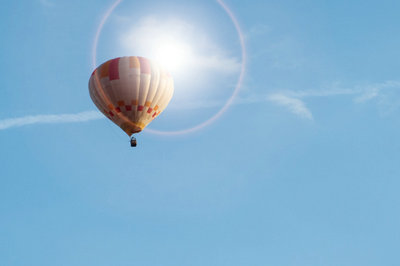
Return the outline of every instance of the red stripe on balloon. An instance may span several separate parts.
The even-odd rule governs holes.
[[[119,62],[120,58],[116,58],[112,60],[111,61],[109,67],[109,77],[110,81],[113,80],[119,79]]]

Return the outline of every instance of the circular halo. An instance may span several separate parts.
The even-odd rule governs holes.
[[[245,73],[246,63],[247,58],[244,37],[238,22],[232,11],[228,7],[222,0],[216,0],[218,3],[224,10],[227,13],[235,27],[240,42],[241,48],[241,54],[242,58],[241,67],[240,73],[234,91],[222,107],[211,117],[207,120],[195,126],[185,129],[173,131],[164,131],[146,128],[145,127],[144,131],[155,134],[162,135],[178,135],[190,133],[197,131],[211,124],[223,115],[233,102],[239,92],[242,85]],[[92,54],[92,64],[95,69],[97,65],[96,61],[98,41],[103,27],[107,20],[114,10],[123,0],[116,0],[113,4],[107,11],[101,21],[97,29],[93,45]]]

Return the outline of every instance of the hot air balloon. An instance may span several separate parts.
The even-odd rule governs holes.
[[[173,80],[169,73],[154,62],[142,57],[131,56],[112,59],[104,63],[94,70],[89,80],[89,91],[91,99],[101,112],[131,137],[131,146],[136,147],[136,140],[132,135],[140,132],[166,108],[172,98],[174,90]]]

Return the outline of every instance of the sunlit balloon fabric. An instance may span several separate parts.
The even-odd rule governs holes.
[[[172,97],[174,90],[173,80],[169,73],[153,62],[143,57],[138,57],[132,56],[112,59],[104,63],[94,71],[89,81],[89,90],[91,98],[99,110],[106,116],[116,124],[130,136],[141,131],[167,107]]]

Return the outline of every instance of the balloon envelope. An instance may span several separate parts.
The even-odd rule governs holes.
[[[167,71],[163,70],[159,65],[145,58],[141,57],[130,56],[112,59],[99,66],[93,73],[89,81],[89,90],[92,101],[103,114],[116,124],[130,136],[141,131],[165,109],[171,100],[174,90],[173,80]]]

